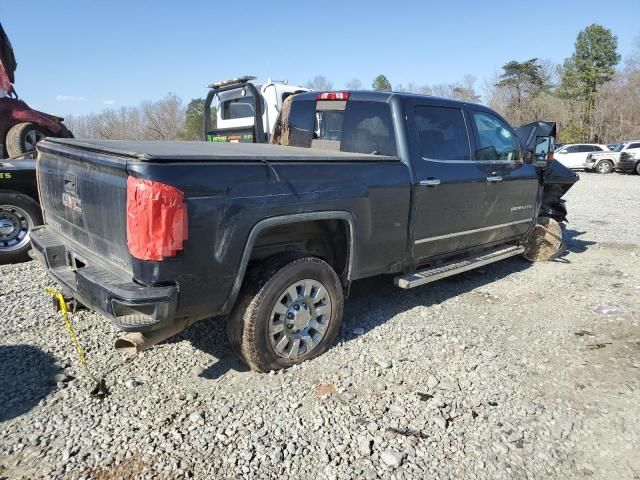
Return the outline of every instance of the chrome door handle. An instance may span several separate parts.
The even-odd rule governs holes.
[[[487,179],[488,182],[493,182],[493,183],[497,182],[501,182],[503,180],[502,176],[491,176],[487,177]]]
[[[427,180],[422,180],[418,183],[422,186],[435,186],[440,185],[441,181],[440,179],[425,179]]]

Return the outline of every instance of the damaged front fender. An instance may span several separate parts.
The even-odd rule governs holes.
[[[562,198],[571,187],[579,180],[579,176],[574,172],[557,161],[553,160],[549,165],[542,173],[543,193],[539,216],[552,218],[558,222],[563,222],[567,221],[566,201]]]

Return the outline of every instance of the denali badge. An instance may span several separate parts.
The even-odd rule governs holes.
[[[82,213],[82,204],[80,199],[71,195],[67,193],[62,193],[62,202],[65,207],[69,208],[78,213]]]
[[[532,209],[535,207],[532,205],[524,205],[520,206],[517,206],[511,207],[511,212],[525,210]]]

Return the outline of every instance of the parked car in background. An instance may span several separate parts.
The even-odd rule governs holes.
[[[628,168],[628,164],[626,161],[624,168],[619,165],[623,153],[629,154],[629,158],[625,154],[625,160],[632,158],[640,154],[640,140],[622,142],[614,151],[602,152],[595,152],[588,155],[584,167],[585,171],[595,171],[599,173],[610,173],[614,170],[623,171]]]
[[[627,148],[622,149],[619,160],[616,166],[616,170],[625,173],[636,173],[640,175],[640,141],[633,141],[626,145]]]
[[[72,138],[73,136],[63,123],[63,118],[38,111],[31,108],[23,101],[19,99],[14,87],[15,73],[17,65],[11,44],[0,23],[0,158],[20,156],[34,150],[37,143],[48,136]]]
[[[32,109],[23,101],[14,96],[5,96],[0,90],[0,156],[14,157],[22,155],[35,150],[36,144],[48,136],[67,138],[74,137],[62,122],[64,119]]]
[[[32,228],[42,223],[41,209],[38,200],[38,195],[36,181],[36,163],[34,157],[18,160],[0,160],[0,265],[24,261],[29,259],[28,254],[30,247],[30,233]]]
[[[608,147],[606,145],[594,144],[567,144],[555,150],[554,154],[554,158],[567,167],[571,169],[585,169],[585,162],[589,154],[596,152],[608,151]],[[602,173],[608,173],[613,171],[613,164],[608,172],[599,172]]]

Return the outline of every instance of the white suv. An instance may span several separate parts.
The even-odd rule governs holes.
[[[594,144],[567,144],[558,149],[554,153],[554,158],[567,167],[571,169],[584,169],[586,160],[588,155],[598,152],[603,152],[610,151],[606,145]]]
[[[585,164],[585,170],[590,171],[595,171],[599,173],[610,173],[614,169],[621,172],[626,172],[636,170],[635,164],[633,161],[636,157],[640,159],[640,141],[635,140],[623,142],[617,145],[616,148],[609,152],[596,152],[588,155]]]

